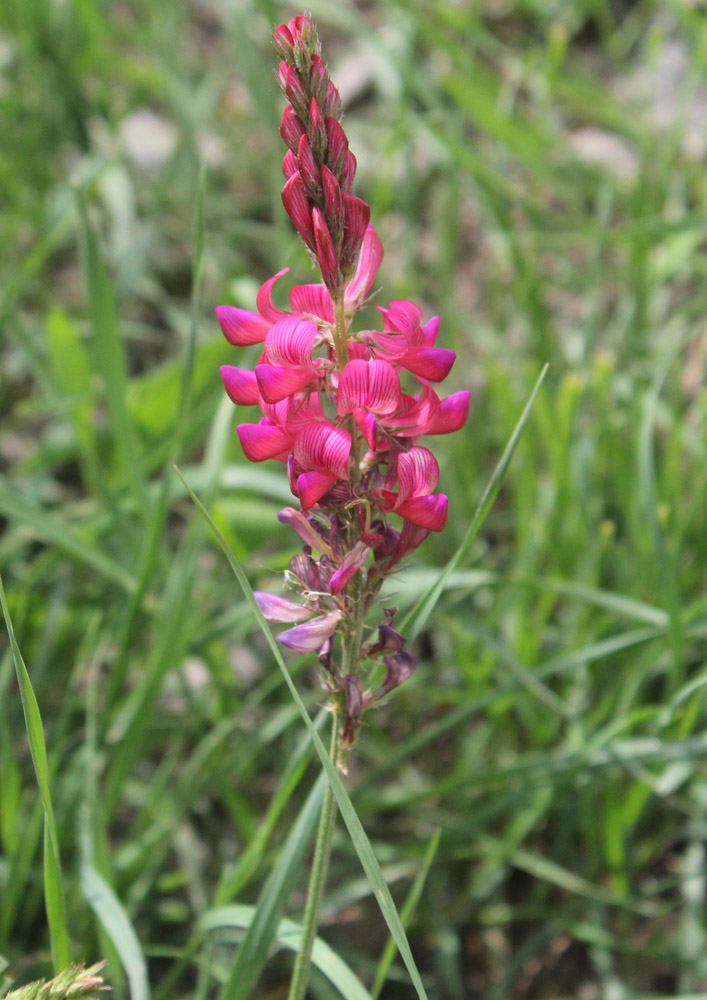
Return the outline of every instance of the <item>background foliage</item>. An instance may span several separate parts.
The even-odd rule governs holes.
[[[474,394],[469,425],[437,448],[452,512],[448,531],[426,543],[396,582],[395,604],[409,609],[460,544],[476,504],[544,362],[551,366],[495,507],[418,640],[419,672],[368,724],[352,758],[348,788],[400,904],[422,870],[409,938],[432,998],[707,996],[705,934],[707,541],[705,204],[707,19],[702,3],[592,0],[381,0],[307,4],[317,19],[359,167],[356,192],[367,199],[387,250],[379,301],[408,296],[443,317],[442,338],[460,354],[451,380]],[[222,301],[252,307],[258,284],[287,263],[294,282],[313,278],[280,204],[280,107],[268,31],[298,9],[265,0],[102,0],[6,0],[0,7],[0,325],[0,565],[18,643],[41,711],[73,959],[107,958],[117,996],[168,998],[218,996],[233,956],[234,926],[219,930],[214,908],[237,903],[244,924],[318,774],[300,719],[219,548],[170,466],[176,460],[245,565],[252,584],[268,590],[296,546],[274,515],[290,498],[281,468],[244,463],[217,367],[237,359],[218,331],[211,308]],[[49,973],[49,944],[42,883],[42,809],[9,645],[0,662],[0,951],[18,981]],[[336,842],[322,936],[370,989],[385,942],[386,930],[343,826]],[[291,965],[286,949],[269,961],[255,995],[277,997]],[[321,697],[302,657],[290,664],[314,717]],[[397,959],[383,992],[393,1000],[414,995]],[[298,877],[288,914],[297,920],[305,879]],[[341,994],[320,974],[313,995]]]

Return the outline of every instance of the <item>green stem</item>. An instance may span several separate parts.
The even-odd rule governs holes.
[[[333,333],[334,337],[334,341],[337,357],[337,366],[339,370],[342,370],[348,359],[344,297],[342,290],[340,293],[332,297],[333,301],[335,321],[335,325]]]
[[[319,915],[329,863],[336,816],[336,805],[331,784],[327,783],[318,829],[302,926],[302,939],[296,959],[288,996],[288,1000],[304,1000],[310,973],[312,948],[317,935],[319,920]],[[330,749],[330,760],[336,765],[338,750],[339,726],[338,707],[332,712],[332,727]]]

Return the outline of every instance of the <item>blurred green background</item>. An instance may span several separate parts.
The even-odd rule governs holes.
[[[544,362],[551,365],[497,503],[417,642],[419,672],[366,724],[351,761],[348,787],[398,902],[405,898],[438,829],[439,839],[408,934],[432,999],[707,997],[705,941],[707,540],[706,416],[707,16],[704,3],[591,0],[381,0],[375,3],[310,2],[359,166],[355,193],[367,199],[386,248],[378,302],[407,296],[443,319],[439,343],[459,351],[448,389],[470,388],[473,412],[463,432],[434,442],[452,509],[448,531],[427,541],[395,582],[396,604],[410,608],[454,552]],[[310,264],[280,205],[281,107],[268,33],[300,8],[263,0],[3,0],[0,17],[0,572],[44,722],[74,958],[107,958],[117,997],[138,996],[148,977],[155,999],[219,996],[234,940],[203,928],[204,914],[225,903],[253,904],[317,773],[294,707],[219,548],[171,468],[176,460],[246,566],[253,586],[273,587],[298,543],[275,517],[291,497],[281,465],[248,466],[241,455],[217,366],[256,358],[223,342],[212,311],[222,301],[252,309],[259,284],[287,264],[293,281],[314,281]],[[42,885],[42,815],[9,648],[0,659],[0,955],[18,981],[48,973],[49,953]],[[335,842],[322,935],[370,988],[387,934],[343,826]],[[291,958],[279,951],[267,965],[254,996],[283,997]],[[310,664],[300,657],[291,666],[314,715],[322,699]],[[397,959],[381,995],[394,1000],[415,996]],[[120,919],[90,902],[94,875],[121,905]],[[341,996],[319,972],[311,996]],[[288,913],[298,919],[306,880],[303,872]]]

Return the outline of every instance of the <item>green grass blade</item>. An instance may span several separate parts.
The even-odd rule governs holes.
[[[408,927],[417,907],[430,869],[438,849],[441,836],[441,828],[437,828],[430,839],[423,860],[422,865],[413,883],[401,909],[401,920],[404,927]],[[372,997],[377,1000],[384,985],[394,958],[396,949],[393,939],[389,938],[382,953],[371,990]]]
[[[31,754],[44,811],[44,885],[47,916],[49,927],[54,968],[57,973],[70,963],[70,947],[62,884],[61,864],[58,839],[51,798],[49,772],[41,714],[27,669],[16,639],[2,580],[0,575],[0,603],[8,632],[20,693]]]
[[[287,903],[303,864],[306,853],[310,845],[321,809],[326,783],[326,775],[322,772],[311,791],[260,894],[245,935],[238,949],[226,983],[219,1000],[247,1000],[256,984],[265,965]]]
[[[101,377],[116,447],[125,481],[129,484],[140,513],[144,517],[149,510],[142,467],[143,461],[138,438],[127,404],[128,372],[120,331],[115,301],[106,269],[81,195],[77,193],[77,204],[79,231],[86,284],[88,293],[93,337],[93,353],[95,366]]]
[[[124,908],[113,890],[88,860],[84,859],[81,864],[80,877],[81,890],[114,946],[119,956],[129,982],[131,1000],[149,1000],[150,990],[147,975],[147,968],[138,937]]]
[[[261,612],[243,568],[205,508],[177,471],[190,495],[216,536],[243,591],[245,597],[269,645],[294,701],[311,735],[315,748],[329,779],[341,813],[379,906],[402,957],[420,1000],[427,1000],[427,995],[412,955],[409,944],[398,913],[369,840],[357,815],[337,770],[329,759],[328,752],[315,728],[288,670],[279,648]]]
[[[510,438],[501,456],[486,487],[463,540],[429,591],[408,614],[403,625],[403,631],[409,632],[412,637],[417,636],[424,627],[446,586],[448,580],[471,545],[491,508],[499,491],[518,442],[548,368],[546,363],[540,374]]]
[[[373,1000],[372,996],[365,988],[350,967],[321,939],[316,938],[312,954],[312,962],[337,988],[345,1000]],[[211,911],[202,918],[201,926],[204,931],[211,931],[226,928],[248,928],[255,918],[255,908],[250,906],[234,904]],[[301,928],[291,920],[283,919],[276,930],[275,941],[278,946],[297,952],[301,941]]]

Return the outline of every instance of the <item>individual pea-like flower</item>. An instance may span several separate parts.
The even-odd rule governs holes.
[[[432,450],[419,440],[461,429],[468,415],[470,394],[463,389],[441,399],[435,387],[448,376],[457,355],[436,343],[440,318],[424,321],[421,309],[409,300],[395,300],[380,308],[382,330],[357,329],[354,320],[370,296],[384,253],[366,202],[350,193],[357,167],[341,122],[341,100],[323,61],[312,19],[301,15],[274,29],[273,42],[281,61],[277,77],[288,101],[279,129],[284,142],[282,203],[321,275],[321,282],[294,286],[289,293],[289,309],[281,309],[273,302],[273,289],[288,271],[287,267],[266,281],[257,294],[255,311],[222,304],[215,311],[224,336],[233,346],[263,345],[253,370],[226,364],[220,369],[226,392],[236,405],[260,408],[260,420],[238,424],[237,432],[246,458],[255,462],[274,459],[285,463],[291,490],[299,505],[280,510],[279,519],[296,531],[305,546],[291,561],[285,577],[299,600],[256,591],[262,614],[270,622],[290,625],[277,639],[296,653],[318,653],[327,690],[342,721],[341,747],[351,747],[364,711],[381,700],[413,673],[416,661],[393,624],[395,609],[387,609],[374,642],[366,620],[375,607],[384,579],[432,532],[444,531],[448,514],[448,497],[436,491],[440,469]],[[381,661],[386,673],[378,687],[365,689],[366,670]]]

